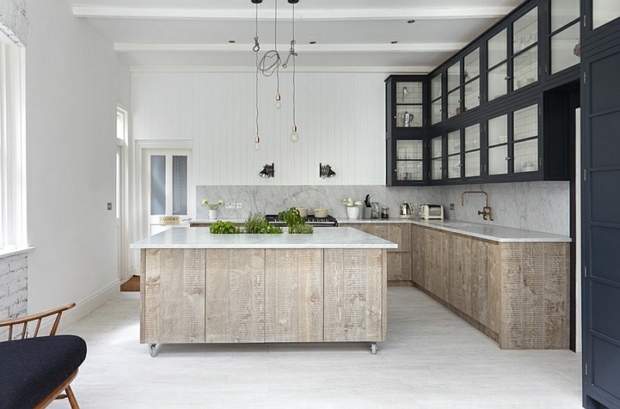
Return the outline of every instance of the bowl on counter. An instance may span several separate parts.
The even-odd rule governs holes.
[[[324,218],[328,216],[328,210],[323,208],[315,208],[314,211],[314,216],[318,218]]]
[[[308,215],[308,208],[298,207],[296,208],[299,213],[301,217],[306,218]]]

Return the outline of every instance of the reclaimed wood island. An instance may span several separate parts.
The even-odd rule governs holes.
[[[148,344],[153,357],[157,352],[157,344],[174,343],[266,343],[289,342],[370,342],[373,355],[377,350],[377,343],[386,340],[387,316],[387,249],[398,247],[394,243],[351,228],[325,227],[317,228],[309,235],[274,234],[270,235],[238,234],[211,234],[208,228],[192,227],[175,227],[132,244],[131,248],[140,250],[141,304],[140,342]]]

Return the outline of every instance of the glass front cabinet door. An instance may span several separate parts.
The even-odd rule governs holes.
[[[387,138],[388,162],[387,186],[391,186],[421,184],[425,181],[424,174],[424,148],[425,144],[423,139],[413,139],[397,137]]]
[[[451,132],[447,136],[447,175],[448,179],[459,179],[463,176],[462,171],[463,167],[462,162],[461,151],[462,153],[461,144],[461,130],[456,130]]]
[[[443,150],[442,137],[438,136],[431,139],[430,159],[431,161],[431,180],[441,180],[443,177]]]
[[[512,89],[516,90],[539,81],[538,46],[538,7],[535,7],[516,20],[512,25],[513,73]]]
[[[580,63],[580,0],[551,0],[549,52],[550,61],[547,66],[550,70],[550,74],[553,75],[570,67],[574,67]]]
[[[464,130],[464,177],[468,178],[481,176],[481,130],[480,123],[466,127]]]
[[[387,116],[386,120],[387,132],[401,132],[408,133],[417,129],[419,130],[425,126],[424,94],[424,81],[418,77],[410,76],[391,76],[386,80],[387,110]]]

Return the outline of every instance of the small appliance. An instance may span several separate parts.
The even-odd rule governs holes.
[[[420,219],[427,220],[444,220],[444,215],[443,206],[436,204],[421,204],[420,207]]]
[[[407,219],[412,218],[414,211],[413,206],[406,202],[405,202],[400,205],[400,218]]]

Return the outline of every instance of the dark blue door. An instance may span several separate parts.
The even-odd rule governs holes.
[[[584,407],[593,409],[604,408],[620,408],[620,45],[585,57],[582,63],[583,72],[582,105],[583,138],[582,143],[584,172],[583,179],[583,212],[582,216],[584,277],[583,282],[583,383]]]

